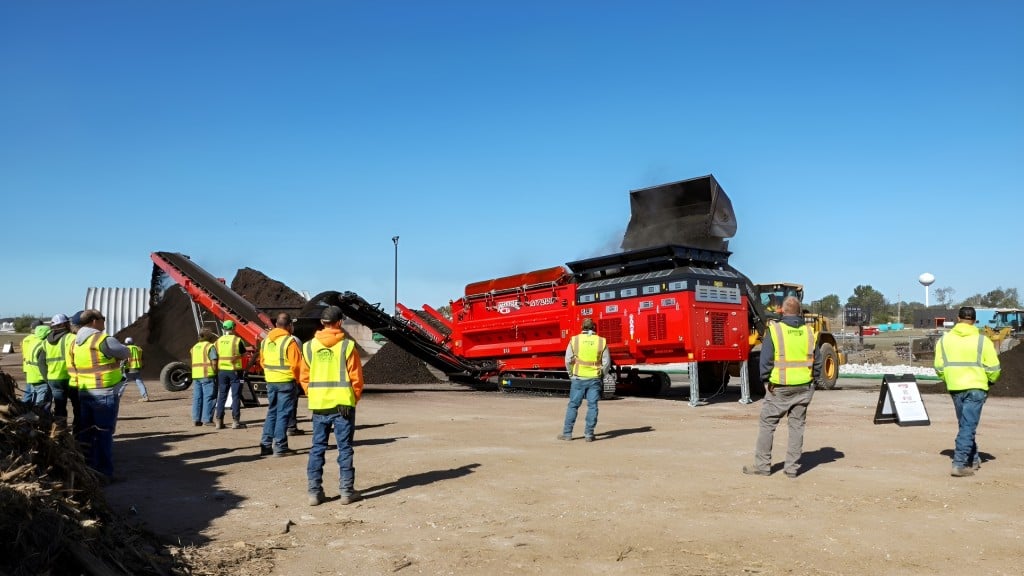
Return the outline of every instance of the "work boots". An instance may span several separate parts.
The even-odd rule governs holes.
[[[216,425],[215,429],[220,430],[225,429],[224,420],[223,418],[217,418],[216,421]]]
[[[231,426],[232,429],[243,429],[247,428],[247,425],[243,423],[238,420],[234,420]]]

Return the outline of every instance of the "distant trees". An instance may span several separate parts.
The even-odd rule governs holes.
[[[17,316],[13,321],[14,327],[16,333],[25,333],[29,332],[31,323],[39,318],[35,316],[27,315]]]
[[[1021,307],[1018,294],[1018,290],[1015,288],[1004,289],[998,286],[997,288],[985,294],[976,294],[964,300],[960,305],[990,308],[1017,308]]]
[[[950,287],[939,287],[934,290],[935,298],[937,303],[945,307],[951,306],[956,290]]]
[[[860,307],[865,313],[869,313],[868,323],[878,318],[888,316],[887,303],[884,295],[869,285],[858,285],[854,290],[854,294],[847,299],[846,307]]]
[[[834,294],[830,294],[820,299],[811,302],[811,311],[815,313],[823,315],[827,317],[833,317],[839,314],[841,307],[839,296]]]

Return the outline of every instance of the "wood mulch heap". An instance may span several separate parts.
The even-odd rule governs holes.
[[[427,368],[423,361],[410,354],[395,344],[388,342],[377,351],[363,366],[364,379],[366,384],[408,384],[435,383],[440,381]]]
[[[1024,345],[1018,345],[1000,354],[1001,375],[998,381],[990,386],[989,394],[993,396],[1010,397],[1024,397]]]

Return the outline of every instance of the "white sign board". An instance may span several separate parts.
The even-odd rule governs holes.
[[[874,420],[876,424],[896,422],[899,426],[908,426],[929,425],[930,421],[914,376],[910,374],[905,374],[901,376],[886,374],[883,378]]]

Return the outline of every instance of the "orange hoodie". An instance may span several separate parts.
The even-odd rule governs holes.
[[[298,382],[301,376],[302,356],[299,346],[294,343],[286,349],[286,355],[287,363],[290,367],[296,382]],[[286,335],[290,334],[286,329],[274,327],[268,334],[266,340],[275,340]],[[262,357],[262,347],[261,349],[260,363],[265,365],[266,361]],[[276,365],[275,361],[272,365]]]
[[[351,355],[347,359],[347,371],[352,387],[356,403],[360,401],[364,383],[362,366],[357,349],[353,348]],[[339,329],[327,327],[317,331],[314,337],[327,347],[334,346],[346,336],[343,331]],[[299,381],[304,390],[308,395],[309,371],[309,366],[303,355],[301,363],[301,376]]]

